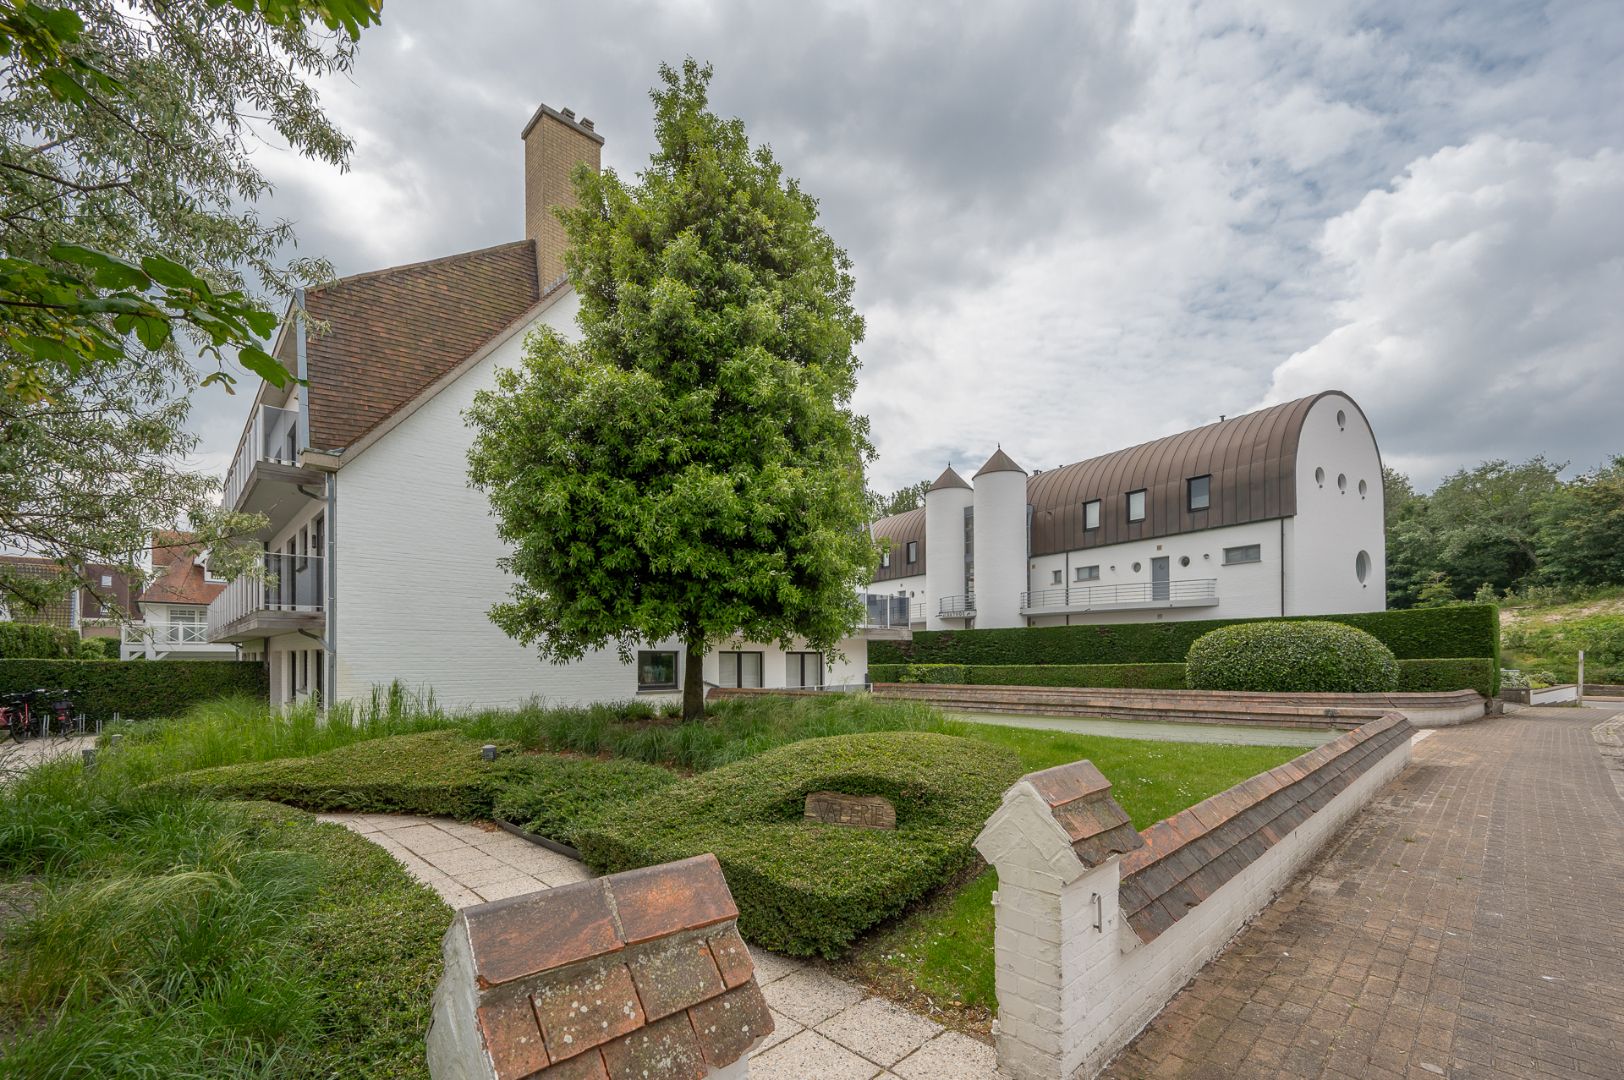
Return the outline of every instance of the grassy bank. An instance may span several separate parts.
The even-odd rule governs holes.
[[[409,1077],[425,1075],[421,1047],[433,985],[438,976],[438,942],[451,914],[431,891],[417,884],[387,853],[342,829],[287,808],[140,791],[114,759],[88,774],[75,761],[45,765],[0,791],[0,890],[9,902],[0,908],[0,1077]]]

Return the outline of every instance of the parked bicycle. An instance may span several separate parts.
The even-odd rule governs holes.
[[[47,734],[65,738],[82,732],[84,726],[83,717],[75,717],[71,697],[67,691],[40,688],[33,690],[0,695],[0,726],[14,741],[21,742]]]

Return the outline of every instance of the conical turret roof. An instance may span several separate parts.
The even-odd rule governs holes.
[[[978,478],[985,474],[1000,472],[1018,472],[1025,475],[1025,471],[999,447],[975,475]]]
[[[930,491],[958,488],[963,489],[970,489],[971,485],[958,474],[952,467],[948,466],[930,487]]]

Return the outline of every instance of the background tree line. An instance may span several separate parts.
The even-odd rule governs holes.
[[[1389,606],[1423,606],[1476,598],[1488,600],[1533,587],[1572,589],[1624,584],[1624,456],[1614,457],[1608,464],[1564,480],[1559,475],[1567,466],[1539,456],[1517,466],[1499,459],[1449,474],[1429,495],[1416,492],[1407,476],[1392,469],[1384,470]]]

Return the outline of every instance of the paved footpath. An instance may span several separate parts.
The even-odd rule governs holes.
[[[1469,1078],[1624,1078],[1624,789],[1614,783],[1624,758],[1606,745],[1610,708],[1540,708],[1440,731],[1416,745],[1412,765],[1338,836],[1332,847],[1173,1001],[1107,1073],[1115,1077]]]
[[[774,1016],[775,1032],[751,1060],[751,1080],[995,1080],[994,1052],[990,1046],[941,1026],[806,963],[753,949],[758,981]],[[437,890],[449,906],[459,908],[587,879],[591,875],[582,864],[491,827],[405,815],[327,814],[321,819],[342,824],[390,851],[415,877]]]

